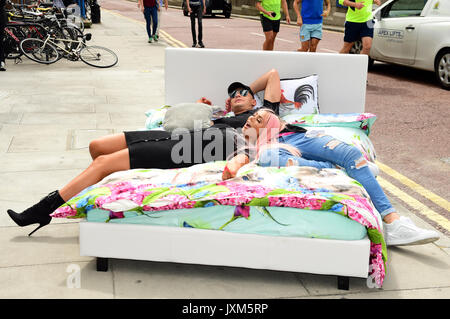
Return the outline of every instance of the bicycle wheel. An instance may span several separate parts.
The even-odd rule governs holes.
[[[106,68],[114,66],[118,61],[117,55],[112,51],[106,48],[99,46],[85,46],[80,52],[80,59],[85,63],[93,67]]]
[[[55,47],[50,44],[43,41],[39,39],[33,38],[28,38],[21,41],[20,45],[20,49],[25,56],[30,59],[36,62],[46,64],[50,64],[56,62],[59,58],[59,54]]]

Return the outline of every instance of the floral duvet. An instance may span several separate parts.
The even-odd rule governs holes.
[[[356,181],[350,178],[344,171],[337,169],[324,169],[320,170],[310,167],[262,167],[251,164],[242,167],[235,178],[225,181],[220,180],[225,162],[214,162],[178,169],[138,169],[113,173],[98,183],[84,190],[56,210],[52,216],[66,218],[84,218],[91,209],[100,209],[109,211],[109,219],[124,218],[129,214],[133,216],[177,209],[185,209],[223,205],[235,206],[234,213],[223,226],[237,219],[250,217],[250,207],[255,206],[264,211],[270,216],[269,207],[288,207],[324,211],[345,216],[365,226],[371,243],[370,260],[371,277],[375,279],[376,284],[381,287],[385,274],[386,248],[383,237],[381,220],[364,188]]]

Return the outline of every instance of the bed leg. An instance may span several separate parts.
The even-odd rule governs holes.
[[[347,276],[338,276],[337,279],[338,289],[341,290],[349,290],[349,277]]]
[[[108,271],[108,258],[97,257],[96,260],[96,265],[97,271],[106,272]]]

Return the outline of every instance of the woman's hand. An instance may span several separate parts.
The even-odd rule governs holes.
[[[222,176],[222,180],[226,180],[232,178],[234,178],[241,167],[249,163],[249,157],[244,154],[239,154],[234,157],[230,160],[228,161],[223,172]]]
[[[235,177],[236,174],[233,174],[226,165],[225,168],[222,174],[222,180],[227,180],[232,178]]]
[[[231,98],[227,98],[225,104],[226,112],[228,112],[226,113],[231,112]]]
[[[206,98],[204,97],[200,98],[198,101],[197,99],[197,103],[201,103],[205,104],[212,105],[212,102]]]

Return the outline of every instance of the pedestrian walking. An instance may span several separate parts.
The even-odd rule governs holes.
[[[273,50],[274,46],[275,39],[278,33],[280,28],[281,12],[280,13],[282,7],[285,14],[287,23],[290,24],[290,18],[286,0],[258,0],[256,3],[256,7],[260,12],[260,18],[264,34],[265,34],[265,40],[263,44],[263,50]]]
[[[144,15],[146,22],[146,29],[148,36],[148,42],[151,43],[153,42],[156,32],[158,20],[157,9],[157,0],[139,0],[138,5],[139,9],[140,8]]]
[[[165,8],[167,12],[168,6],[168,0],[158,0],[157,19],[157,26],[156,31],[154,36],[154,40],[157,41],[159,40],[159,31],[161,23],[162,9],[163,5]]]
[[[331,9],[331,5],[330,0],[325,0],[326,8],[324,11],[324,0],[294,0],[294,10],[297,16],[297,25],[300,26],[300,33],[299,31],[301,46],[297,51],[306,52],[316,52],[318,44],[322,38],[323,17],[327,17],[330,13]],[[299,8],[299,3],[301,3],[301,14]]]
[[[0,0],[0,71],[6,71],[5,60],[5,50],[4,46],[5,30],[7,19],[5,10],[6,0]]]
[[[191,26],[191,30],[193,41],[192,47],[197,47],[197,38],[198,40],[198,45],[201,49],[205,47],[202,41],[203,34],[202,33],[202,16],[206,13],[206,9],[205,0],[186,0],[187,8],[190,16]],[[195,20],[196,16],[198,21],[198,38],[196,34]]]
[[[369,55],[372,44],[373,34],[374,30],[373,29],[374,23],[372,15],[372,9],[373,3],[379,5],[381,4],[380,0],[339,0],[339,4],[343,5],[348,7],[346,15],[344,44],[339,53],[349,53],[355,41],[362,40],[362,51],[359,53]]]

